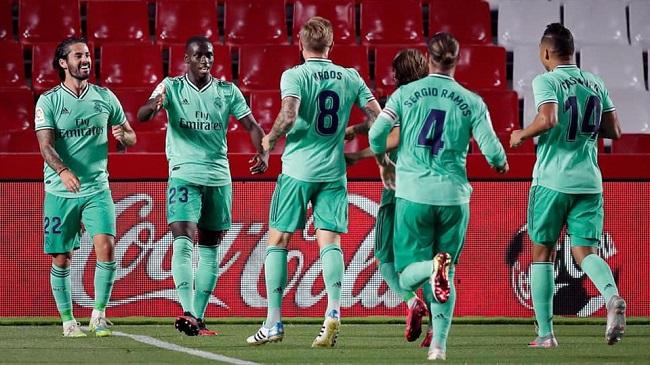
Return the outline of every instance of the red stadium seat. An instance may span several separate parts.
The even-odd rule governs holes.
[[[650,134],[622,134],[620,139],[612,141],[612,153],[641,153],[650,154]]]
[[[27,88],[24,72],[23,50],[20,44],[11,42],[0,42],[0,87],[16,87]]]
[[[279,91],[256,91],[250,93],[250,107],[256,120],[267,134],[269,132],[281,108],[281,99]]]
[[[355,68],[359,73],[368,85],[370,82],[370,78],[368,58],[368,48],[361,46],[338,46],[334,45],[330,54],[330,57],[333,62],[344,67]]]
[[[284,0],[267,0],[263,1],[249,0],[226,0],[224,7],[225,16],[224,23],[225,42],[231,45],[254,44],[288,44],[285,14],[285,4]]]
[[[250,134],[244,130],[239,131],[227,133],[227,137],[228,153],[234,153],[255,154],[256,150],[252,143],[250,139]]]
[[[483,99],[487,105],[491,118],[492,124],[496,133],[509,133],[513,130],[521,128],[519,121],[519,103],[517,93],[511,90],[479,90],[479,94]]]
[[[8,131],[27,130],[32,130],[34,117],[34,101],[32,91],[26,88],[13,88],[9,89],[0,89],[0,115],[4,116],[0,122],[0,130],[3,134]]]
[[[13,0],[0,0],[0,41],[5,42],[3,41],[13,40],[12,27],[12,6]]]
[[[87,6],[87,31],[88,39],[98,45],[107,42],[149,42],[148,7],[146,2],[137,0],[116,2],[107,0],[99,1],[88,1]]]
[[[40,94],[47,90],[52,88],[61,82],[58,75],[58,72],[52,68],[52,60],[56,49],[57,43],[39,43],[32,46],[32,88],[35,94]],[[95,74],[94,69],[96,65],[94,62],[91,67],[91,73],[88,81],[95,84]],[[92,57],[94,61],[94,50],[93,45],[89,43],[88,46]]]
[[[145,122],[139,122],[137,119],[137,111],[149,98],[152,92],[152,89],[117,88],[110,89],[113,91],[120,102],[124,110],[127,119],[132,126],[137,132],[144,131],[160,131],[166,129],[167,119],[164,109],[157,113],[153,120]]]
[[[145,153],[165,153],[165,148],[166,132],[162,131],[148,131],[144,132],[137,132],[137,143],[133,146],[127,147],[125,151],[117,151],[115,141],[110,135],[109,140],[109,152]]]
[[[474,46],[461,46],[459,58],[455,76],[456,80],[464,86],[472,90],[487,89],[507,89],[506,74],[506,53],[505,48],[494,46]]]
[[[19,0],[19,37],[22,43],[29,44],[36,42],[58,42],[67,37],[80,35],[80,8],[78,0],[59,0],[55,1],[47,0]]]
[[[34,131],[32,130],[23,130],[19,131],[15,131],[7,133],[0,133],[0,153],[6,152],[7,153],[30,153],[39,152],[38,140]]]
[[[213,76],[223,80],[232,80],[232,65],[229,46],[213,44],[214,52],[214,63],[211,70]],[[173,76],[185,74],[187,69],[184,62],[185,48],[185,44],[180,44],[176,45],[172,45],[169,49],[169,74]]]
[[[354,11],[355,5],[353,0],[297,0],[294,2],[293,23],[293,31],[294,43],[298,42],[298,34],[303,24],[310,18],[317,15],[326,18],[332,22],[334,37],[334,44],[339,45],[348,45],[355,44],[355,36],[356,32]]]
[[[278,90],[282,72],[300,63],[300,55],[298,47],[294,46],[268,46],[264,47],[254,46],[242,46],[239,50],[239,86],[243,92],[248,92],[254,90]]]
[[[384,46],[380,47],[376,47],[375,62],[375,77],[376,83],[375,90],[379,97],[391,95],[395,88],[395,82],[392,71],[392,61],[398,52],[406,48],[403,46]],[[414,47],[416,48],[425,55],[428,53],[425,47]]]
[[[491,23],[491,18],[489,4],[484,1],[464,1],[461,7],[457,1],[451,0],[432,0],[429,8],[430,20],[430,30],[429,34],[433,35],[439,32],[448,32],[454,35],[461,45],[470,44],[489,44],[492,42]]]
[[[163,72],[161,50],[159,46],[148,44],[134,45],[104,44],[101,48],[101,63],[100,78],[102,85],[109,87],[155,87],[163,78]]]
[[[361,4],[361,18],[360,23],[362,44],[419,44],[423,43],[423,29],[422,8],[420,0],[403,0],[398,3],[391,0],[364,0]]]
[[[213,0],[158,0],[156,4],[156,29],[157,41],[163,44],[182,43],[184,44],[189,37],[198,35],[207,37],[211,42],[218,42],[219,38],[217,19],[217,13],[216,2]]]

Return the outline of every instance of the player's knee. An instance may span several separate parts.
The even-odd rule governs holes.
[[[220,231],[209,231],[199,230],[199,244],[205,246],[213,246],[220,245],[227,232],[226,230]]]
[[[71,256],[68,252],[64,254],[52,254],[52,263],[56,266],[60,268],[68,268],[71,264]]]
[[[172,232],[174,238],[182,236],[189,237],[193,239],[197,229],[196,224],[192,223],[194,222],[179,221],[177,222],[172,222],[169,226]]]

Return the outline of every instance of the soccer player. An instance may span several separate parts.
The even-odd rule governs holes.
[[[393,93],[370,132],[370,146],[376,155],[384,185],[396,189],[394,246],[395,270],[399,273],[400,287],[411,291],[430,279],[435,300],[430,304],[432,320],[433,336],[428,355],[428,360],[444,360],[446,356],[446,344],[456,298],[453,280],[455,267],[461,252],[469,217],[469,202],[472,189],[467,180],[465,161],[470,138],[474,137],[490,165],[502,174],[508,170],[505,153],[492,127],[486,106],[480,97],[459,85],[453,78],[460,45],[450,33],[438,33],[429,40],[428,47],[429,76],[401,87]],[[400,122],[400,136],[396,168],[386,154],[386,141],[392,127]]]
[[[395,193],[393,189],[383,188],[375,225],[375,241],[374,254],[379,263],[379,271],[391,290],[398,294],[407,304],[408,312],[406,322],[405,337],[410,343],[420,337],[422,317],[427,313],[427,304],[417,297],[415,291],[402,289],[399,284],[399,278],[394,268],[393,235],[395,204]],[[398,88],[411,82],[426,77],[428,73],[427,59],[416,49],[406,49],[399,52],[392,61],[393,76]],[[358,160],[375,156],[369,147],[363,150],[344,154],[349,165],[356,163]],[[387,143],[387,150],[395,150],[399,142],[399,124],[395,124],[389,136]],[[424,285],[423,288],[426,302],[430,303],[433,299],[430,285]],[[432,336],[432,329],[429,325],[429,330],[420,347],[429,347]],[[389,156],[392,162],[396,160],[396,152],[391,152]]]
[[[555,246],[562,228],[566,223],[571,240],[571,248],[574,259],[599,290],[605,300],[607,311],[606,342],[611,345],[619,341],[624,332],[626,303],[620,295],[609,266],[597,253],[603,226],[602,176],[597,163],[597,137],[616,139],[620,137],[620,127],[614,106],[602,80],[596,76],[577,67],[574,60],[574,44],[571,32],[558,22],[547,26],[540,43],[540,60],[548,72],[537,76],[532,83],[535,101],[538,112],[532,123],[524,129],[512,131],[510,143],[513,147],[519,146],[526,140],[539,136],[537,155],[529,197],[528,216],[528,233],[533,244],[532,253],[533,260],[530,277],[533,305],[538,326],[537,337],[529,346],[539,348],[551,348],[559,346],[553,332],[552,320],[553,310]]]
[[[249,344],[258,345],[282,340],[284,332],[281,316],[281,304],[287,278],[287,246],[294,231],[299,228],[304,228],[308,204],[312,204],[314,221],[323,269],[323,276],[328,298],[328,303],[321,332],[312,343],[312,347],[334,347],[340,324],[340,292],[345,268],[340,243],[340,234],[347,231],[348,219],[347,181],[345,174],[344,143],[345,130],[353,103],[357,103],[367,115],[366,122],[355,126],[355,132],[367,131],[369,126],[381,109],[357,71],[333,64],[328,58],[333,42],[332,24],[322,17],[312,17],[304,24],[299,33],[300,47],[305,63],[283,72],[280,83],[282,102],[281,110],[270,133],[264,139],[264,149],[269,152],[279,138],[286,134],[286,145],[282,158],[282,173],[278,178],[270,208],[268,245],[265,263],[265,276],[268,304],[266,320],[258,332],[246,339]]]
[[[89,83],[92,61],[89,49],[85,40],[78,38],[68,38],[57,45],[52,64],[61,79],[61,84],[46,92],[38,99],[35,111],[35,128],[41,153],[45,162],[44,171],[45,192],[44,205],[44,252],[52,256],[50,279],[52,292],[63,323],[63,337],[86,337],[73,315],[71,292],[70,267],[73,251],[80,248],[81,223],[92,238],[97,259],[94,280],[95,299],[89,329],[99,337],[112,335],[105,313],[110,297],[115,277],[114,244],[116,229],[115,209],[109,186],[107,169],[108,127],[116,140],[124,146],[133,145],[136,141],[135,133],[129,124],[118,100],[110,90]]]
[[[145,121],[150,119],[162,108],[166,109],[168,117],[167,141],[166,152],[169,163],[169,176],[167,194],[167,220],[173,236],[172,274],[183,312],[175,321],[175,327],[187,335],[213,336],[217,333],[206,328],[204,317],[206,308],[218,278],[218,248],[231,223],[232,188],[227,151],[226,135],[230,115],[234,116],[250,134],[251,141],[258,151],[251,161],[251,174],[264,173],[268,164],[268,153],[263,151],[261,143],[264,133],[255,120],[240,90],[232,83],[215,79],[209,74],[214,61],[213,45],[206,37],[190,37],[186,43],[184,60],[187,65],[187,73],[181,76],[165,78],[154,90],[149,100],[138,110],[138,120]],[[199,266],[194,277],[192,263],[193,239],[198,231]]]

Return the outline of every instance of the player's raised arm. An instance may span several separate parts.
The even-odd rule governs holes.
[[[269,134],[265,135],[262,141],[263,150],[268,152],[268,151],[272,150],[277,140],[286,134],[293,126],[297,118],[300,105],[300,99],[297,97],[291,96],[287,96],[282,99],[282,105],[279,113]]]
[[[137,141],[136,133],[127,120],[123,124],[112,127],[112,134],[115,139],[123,145],[128,147],[134,145]]]
[[[251,141],[255,147],[257,152],[255,156],[248,162],[251,163],[250,172],[253,174],[257,174],[265,172],[268,167],[269,152],[265,151],[262,145],[262,141],[265,135],[263,130],[259,124],[256,121],[254,117],[251,113],[238,120],[250,134]]]
[[[147,102],[142,106],[138,109],[137,116],[138,120],[142,122],[150,120],[154,117],[161,108],[163,108],[166,101],[166,91],[164,83],[161,82],[155,89]]]

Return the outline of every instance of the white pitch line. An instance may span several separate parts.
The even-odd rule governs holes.
[[[202,358],[221,362],[234,365],[260,365],[260,364],[253,362],[230,357],[210,352],[184,347],[179,345],[159,340],[150,336],[129,334],[121,332],[113,331],[113,335],[126,337],[145,344],[163,349],[184,353]]]

